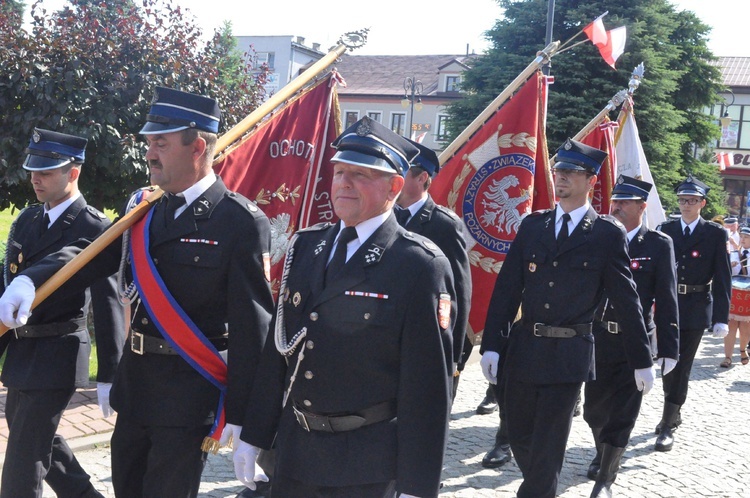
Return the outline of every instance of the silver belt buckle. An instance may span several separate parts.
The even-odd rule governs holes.
[[[143,334],[135,331],[131,329],[130,347],[133,352],[142,356],[144,353]]]
[[[687,285],[685,284],[678,284],[677,286],[677,290],[678,294],[686,295],[687,293]]]
[[[305,416],[303,413],[294,406],[293,405],[293,410],[298,422],[301,426],[302,428],[308,432],[310,432],[310,429]]]
[[[542,323],[538,322],[534,324],[533,331],[533,335],[537,337],[542,337],[539,332],[538,327],[545,325]]]
[[[607,321],[607,331],[610,333],[614,334],[618,334],[619,332],[618,322]]]

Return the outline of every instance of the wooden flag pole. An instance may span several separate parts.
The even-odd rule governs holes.
[[[560,42],[554,41],[545,47],[537,56],[473,121],[470,125],[465,128],[461,134],[442,151],[438,158],[441,166],[445,164],[472,136],[477,130],[481,128],[484,124],[529,78],[529,77],[553,56],[559,48]]]
[[[337,44],[329,53],[314,64],[306,71],[287,84],[268,100],[217,140],[215,158],[221,155],[225,149],[241,137],[268,114],[303,87],[334,62],[348,49],[352,50],[360,47],[366,43],[368,28],[360,31],[347,33],[342,36]],[[129,228],[145,215],[152,206],[162,197],[164,192],[158,187],[134,208],[110,227],[36,290],[32,308],[36,307],[104,249],[118,238]],[[9,330],[4,324],[0,323],[0,336]]]

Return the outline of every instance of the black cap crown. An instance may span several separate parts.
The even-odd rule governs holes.
[[[640,180],[624,175],[620,175],[612,191],[611,200],[647,200],[650,191],[652,187],[651,183]]]
[[[412,161],[412,165],[420,167],[426,171],[430,177],[434,177],[440,170],[440,166],[438,156],[435,151],[415,141],[408,140],[419,149],[419,155]]]
[[[191,128],[218,134],[221,112],[215,99],[163,87],[156,87],[147,121],[140,133],[145,135],[169,133]]]
[[[24,169],[31,171],[47,170],[59,168],[72,163],[82,164],[85,160],[85,150],[87,143],[87,139],[80,137],[37,128],[35,128],[29,144],[25,151],[28,155],[23,165]]]
[[[568,138],[564,144],[557,150],[557,162],[554,166],[554,169],[564,169],[581,171],[585,171],[597,175],[608,154],[605,152],[577,141]]]
[[[705,198],[710,190],[710,188],[705,184],[691,175],[687,175],[689,176],[675,189],[676,195],[699,196]]]

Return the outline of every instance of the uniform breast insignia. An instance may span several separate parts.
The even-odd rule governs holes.
[[[383,248],[374,244],[367,249],[367,253],[365,255],[365,263],[369,265],[378,262],[381,258],[383,254],[384,248]]]
[[[699,258],[701,255],[699,251],[695,250],[691,252],[691,257],[694,258]]]
[[[184,238],[180,238],[180,242],[183,243],[202,244],[211,245],[215,245],[213,246],[219,245],[219,242],[214,240],[206,239]]]
[[[530,262],[529,265],[529,272],[533,273],[536,271],[537,267],[536,263],[532,262]]]
[[[451,301],[451,296],[446,293],[441,293],[439,297],[438,312],[439,324],[442,329],[447,329],[450,325]]]
[[[641,257],[637,258],[631,258],[630,268],[634,270],[636,270],[640,268],[642,263],[640,262],[645,261],[649,261],[652,259],[649,257]]]
[[[301,295],[299,292],[295,292],[292,298],[292,303],[296,308],[301,302]]]
[[[345,291],[344,295],[349,296],[364,297],[380,299],[388,299],[390,295],[386,294],[369,292],[357,291]]]

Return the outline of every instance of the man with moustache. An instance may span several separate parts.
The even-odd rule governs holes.
[[[524,478],[516,496],[523,498],[545,498],[555,496],[576,401],[583,382],[594,379],[594,339],[591,326],[605,289],[618,306],[620,325],[629,333],[642,336],[646,334],[641,307],[629,269],[625,232],[620,223],[608,215],[599,216],[589,204],[589,193],[594,186],[606,153],[570,139],[557,152],[557,162],[554,167],[556,196],[560,199],[556,208],[531,214],[523,220],[499,273],[489,306],[481,351],[483,355],[480,363],[485,376],[490,383],[504,382],[506,415],[511,448]],[[654,382],[651,358],[634,371],[636,385],[646,393]],[[523,318],[513,324],[520,305]],[[563,292],[574,286],[577,293]]]
[[[665,398],[662,418],[655,431],[658,435],[654,450],[664,452],[672,450],[674,440],[673,431],[682,423],[680,410],[686,400],[690,374],[694,358],[705,330],[711,327],[714,337],[723,338],[728,334],[728,324],[731,289],[731,269],[727,247],[728,232],[720,225],[703,219],[700,215],[710,188],[691,174],[676,188],[681,218],[665,221],[658,229],[672,238],[677,266],[677,287],[680,331],[679,360],[674,370],[662,377]]]
[[[84,290],[65,292],[58,301],[40,303],[26,324],[7,332],[0,340],[0,347],[7,352],[0,379],[8,389],[5,411],[9,432],[0,488],[0,498],[41,497],[44,481],[61,497],[100,497],[62,435],[56,434],[59,422],[77,387],[88,387],[91,343],[87,326],[89,303]],[[96,237],[111,224],[105,215],[86,203],[77,186],[85,159],[86,138],[35,128],[26,150],[27,156],[22,168],[30,173],[30,180],[39,202],[21,211],[11,227],[2,272],[1,291],[23,271],[80,237]],[[98,401],[105,418],[113,414],[109,403],[109,391],[122,351],[125,336],[123,310],[119,303],[114,278],[106,278],[92,285],[91,299],[94,315],[98,365],[97,378]]]
[[[259,449],[274,446],[276,457],[271,493],[286,498],[331,497],[335,498],[434,497],[438,495],[451,403],[451,376],[453,368],[452,329],[457,314],[450,263],[434,242],[400,227],[392,210],[411,162],[419,151],[410,142],[366,116],[343,132],[332,144],[338,149],[333,159],[332,200],[340,222],[320,224],[298,232],[289,245],[275,319],[274,339],[267,342],[245,416],[241,440],[233,458],[238,479],[252,488],[255,462]]]
[[[651,363],[651,342],[657,345],[655,355],[664,375],[669,373],[677,363],[679,337],[675,264],[672,240],[661,232],[648,229],[643,223],[651,183],[621,175],[612,190],[610,214],[623,224],[627,233],[630,267],[643,310],[643,319],[650,336],[622,328],[618,319],[619,303],[606,294],[595,315],[594,326],[596,364],[596,379],[586,382],[585,389],[584,418],[591,428],[596,448],[596,455],[588,468],[588,476],[596,481],[591,497],[611,496],[610,488],[616,477],[624,453],[639,413],[643,394],[634,380],[633,371]]]
[[[270,271],[270,228],[268,220],[252,202],[228,189],[211,170],[221,113],[215,99],[167,88],[157,88],[145,126],[140,130],[148,142],[147,158],[152,182],[166,192],[161,202],[129,230],[129,245],[113,242],[65,285],[77,287],[121,268],[125,278],[133,281],[130,338],[114,380],[110,401],[118,415],[112,439],[112,480],[116,496],[126,498],[142,496],[172,498],[196,497],[207,453],[230,435],[239,435],[247,399],[269,326],[273,301],[268,280]],[[12,282],[0,300],[0,319],[8,326],[24,325],[35,289],[89,243],[82,240],[39,262]]]

